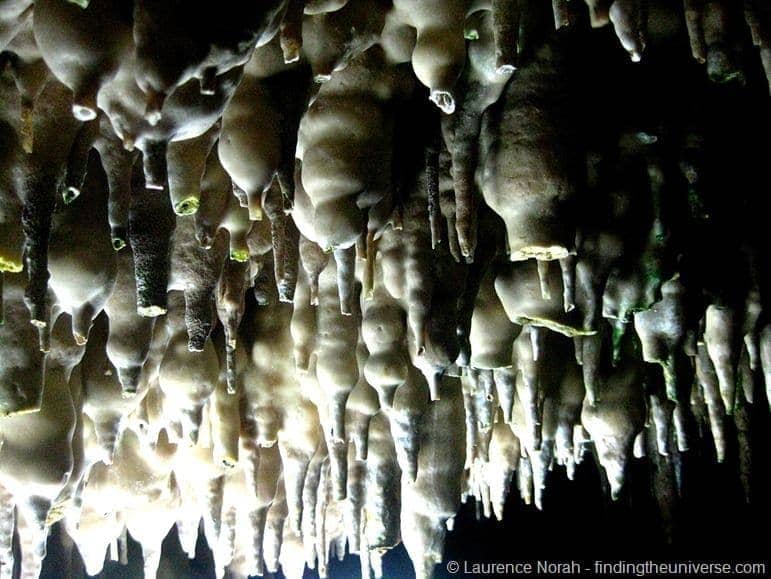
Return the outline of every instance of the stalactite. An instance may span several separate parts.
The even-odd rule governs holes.
[[[706,460],[736,471],[738,497],[757,502],[771,387],[770,272],[760,191],[768,142],[769,14],[767,2],[629,0],[537,3],[526,0],[264,0],[257,9],[233,0],[202,6],[175,0],[12,0],[0,8],[0,577],[37,577],[46,564],[46,538],[57,523],[69,573],[80,558],[88,575],[128,560],[130,537],[140,544],[145,576],[163,575],[163,540],[174,527],[188,559],[200,554],[199,532],[210,550],[215,577],[243,577],[278,572],[299,579],[308,568],[334,577],[337,557],[359,554],[362,577],[383,577],[387,551],[403,543],[419,578],[432,576],[464,502],[474,500],[477,517],[502,519],[513,488],[525,504],[549,511],[554,478],[580,479],[593,455],[603,490],[621,504],[637,492],[642,471],[667,544],[680,541],[681,509],[694,490],[732,507],[730,497],[714,494]]]

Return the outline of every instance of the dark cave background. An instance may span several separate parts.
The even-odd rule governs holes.
[[[757,51],[750,45],[748,32],[744,48],[746,85],[710,83],[703,66],[692,60],[679,3],[670,5],[677,18],[666,19],[652,7],[650,17],[651,36],[641,63],[631,63],[610,28],[589,30],[583,3],[570,3],[582,21],[569,31],[573,79],[573,103],[579,124],[580,145],[595,150],[613,150],[623,129],[643,130],[657,135],[665,148],[692,127],[703,131],[706,192],[713,218],[709,228],[682,231],[685,245],[692,249],[689,271],[713,297],[728,301],[742,287],[738,269],[739,240],[750,240],[767,264],[769,221],[766,199],[770,194],[771,138],[768,91]],[[769,462],[767,451],[771,435],[768,403],[760,381],[756,379],[754,404],[746,412],[752,447],[751,502],[747,504],[740,481],[734,422],[727,420],[729,446],[725,463],[717,465],[709,432],[698,446],[672,459],[682,465],[682,493],[673,513],[671,543],[668,539],[651,480],[657,465],[649,458],[631,460],[626,487],[619,500],[613,503],[603,488],[602,475],[589,454],[576,470],[575,481],[568,481],[563,467],[555,466],[548,479],[542,512],[523,504],[515,487],[508,497],[504,521],[477,519],[473,498],[460,508],[454,531],[447,534],[443,564],[436,567],[436,578],[451,577],[444,564],[448,561],[499,562],[576,559],[590,563],[596,559],[769,561]],[[158,577],[214,577],[213,560],[201,537],[196,560],[187,561],[172,530],[165,543]],[[51,535],[41,577],[85,576],[77,560],[68,566],[58,524]],[[142,577],[141,549],[131,540],[129,566],[107,562],[101,578]],[[415,576],[405,550],[401,545],[384,557],[384,577],[398,578]],[[359,577],[358,558],[350,555],[343,562],[331,561],[330,577]],[[317,576],[306,569],[306,577]]]

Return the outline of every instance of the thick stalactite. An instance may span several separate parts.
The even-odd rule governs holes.
[[[471,508],[531,550],[516,557],[545,557],[546,529],[575,523],[548,512],[553,508],[584,520],[596,509],[654,509],[662,544],[679,544],[687,534],[725,534],[723,512],[748,501],[767,514],[767,443],[771,376],[771,263],[767,256],[767,161],[770,146],[771,6],[768,1],[630,0],[538,3],[522,0],[274,0],[197,5],[177,0],[0,0],[0,577],[100,574],[108,557],[150,578],[167,568],[165,538],[172,533],[183,553],[221,578],[273,573],[335,575],[334,556],[359,555],[362,578],[383,576],[387,553],[402,543],[417,577],[431,577]],[[529,539],[506,525],[514,495],[544,511]],[[564,480],[602,487],[607,500],[584,503]],[[484,558],[481,541],[465,555]]]

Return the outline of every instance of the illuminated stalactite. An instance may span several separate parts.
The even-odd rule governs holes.
[[[432,575],[461,504],[472,497],[485,517],[501,519],[510,489],[541,509],[552,467],[564,467],[571,480],[591,450],[613,500],[624,494],[632,461],[646,455],[655,469],[651,484],[670,539],[683,476],[683,457],[697,449],[736,466],[747,500],[753,490],[753,423],[771,388],[770,271],[758,198],[768,146],[769,5],[766,0],[685,2],[682,9],[648,0],[534,3],[522,1],[270,0],[251,7],[229,0],[213,11],[181,0],[0,1],[0,294],[0,576],[10,577],[19,554],[22,577],[39,575],[50,529],[57,522],[91,574],[101,571],[107,551],[125,563],[129,533],[142,547],[145,576],[156,575],[163,539],[175,526],[183,551],[193,558],[200,524],[218,575],[248,576],[278,569],[298,578],[306,565],[325,577],[331,554],[359,553],[363,577],[382,574],[384,552],[403,542],[419,578]],[[682,69],[692,102],[669,108],[600,77],[676,77]],[[732,143],[736,124],[766,141]]]

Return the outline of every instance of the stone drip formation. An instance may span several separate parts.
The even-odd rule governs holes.
[[[677,500],[680,456],[701,447],[734,464],[748,494],[751,488],[751,407],[766,409],[771,373],[767,228],[752,202],[766,188],[752,185],[743,166],[719,163],[714,148],[733,149],[713,127],[728,110],[709,118],[695,101],[688,119],[618,120],[601,140],[590,129],[619,111],[588,120],[573,95],[586,86],[579,56],[601,27],[614,37],[601,61],[644,61],[612,69],[646,75],[648,54],[685,62],[709,90],[755,96],[766,111],[771,60],[769,2],[606,0],[536,2],[532,0],[221,0],[213,4],[166,0],[1,0],[0,4],[1,82],[0,164],[0,259],[3,322],[0,343],[0,576],[38,577],[51,525],[59,521],[93,575],[126,546],[126,531],[141,545],[146,578],[156,576],[163,538],[176,525],[182,546],[193,557],[200,525],[220,575],[258,575],[282,567],[287,577],[300,577],[306,564],[326,576],[330,554],[359,553],[363,577],[381,576],[383,554],[402,541],[419,577],[431,577],[462,500],[476,500],[484,515],[500,518],[511,487],[540,508],[549,471],[597,459],[613,499],[624,493],[627,466],[644,454],[657,465],[654,487],[665,522]],[[619,80],[611,97],[620,111],[635,100]],[[743,128],[760,132],[763,118]]]

